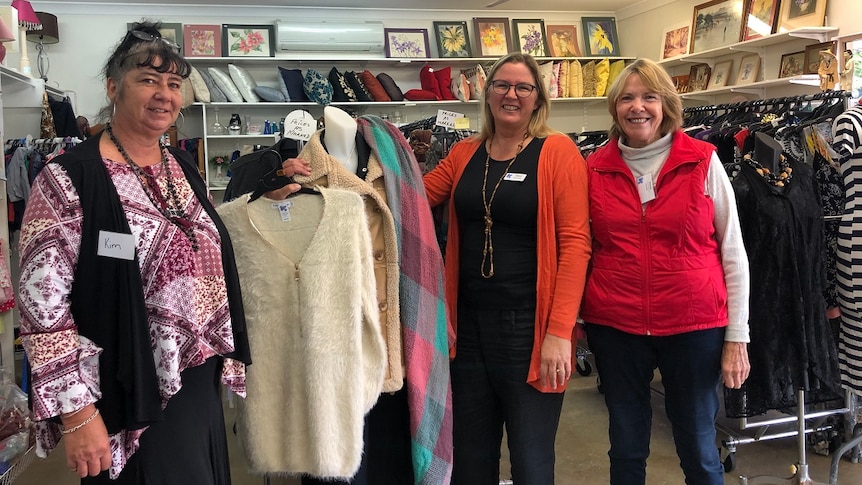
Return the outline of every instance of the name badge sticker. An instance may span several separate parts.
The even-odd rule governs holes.
[[[655,190],[654,188],[652,174],[648,174],[636,178],[638,192],[642,205],[656,198]]]
[[[522,182],[526,179],[527,175],[523,173],[515,173],[509,172],[511,173],[507,173],[504,177],[504,180],[509,181]]]
[[[99,233],[97,255],[111,258],[127,260],[133,260],[136,247],[134,235],[100,230]]]

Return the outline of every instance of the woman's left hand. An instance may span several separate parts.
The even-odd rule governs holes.
[[[309,161],[299,158],[288,158],[282,162],[282,170],[285,177],[292,177],[296,175],[300,175],[307,176],[311,174]],[[278,189],[264,193],[267,198],[274,200],[282,200],[286,198],[290,195],[300,190],[301,185],[297,183],[292,183]]]
[[[721,362],[721,366],[722,380],[725,386],[732,389],[739,389],[748,377],[751,369],[747,351],[747,343],[743,342],[725,342],[723,348]]]
[[[564,339],[547,333],[543,342],[541,350],[541,367],[540,372],[542,385],[554,389],[562,385],[571,377],[572,367],[572,343],[570,339]]]

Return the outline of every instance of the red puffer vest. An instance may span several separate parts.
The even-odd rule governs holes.
[[[718,244],[715,238],[713,201],[705,192],[705,183],[714,146],[695,140],[680,131],[674,134],[669,157],[662,168],[655,184],[656,198],[648,203],[643,211],[633,174],[623,161],[616,138],[588,158],[590,206],[593,241],[593,251],[581,313],[586,322],[607,325],[631,334],[664,336],[727,325],[727,292]]]

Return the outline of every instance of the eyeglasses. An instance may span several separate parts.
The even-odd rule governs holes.
[[[495,80],[490,83],[495,94],[500,95],[505,95],[509,93],[510,88],[514,87],[514,90],[517,97],[522,98],[529,97],[537,87],[528,83],[523,83],[511,84],[505,81]]]
[[[155,42],[156,40],[160,40],[166,44],[170,48],[176,52],[180,52],[180,46],[175,42],[169,39],[143,31],[137,30],[133,30],[129,32],[135,37],[146,42]]]

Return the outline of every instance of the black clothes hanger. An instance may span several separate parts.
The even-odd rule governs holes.
[[[284,187],[289,184],[296,183],[293,178],[285,175],[281,165],[281,154],[277,151],[273,149],[266,149],[261,152],[259,156],[260,160],[264,163],[275,164],[277,168],[273,169],[258,180],[257,184],[248,201],[249,203],[257,199],[265,193],[274,190]],[[301,186],[299,191],[289,195],[289,197],[295,194],[308,194],[321,195],[321,192],[312,188]]]

